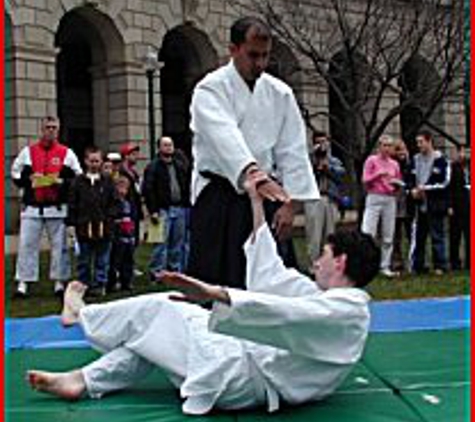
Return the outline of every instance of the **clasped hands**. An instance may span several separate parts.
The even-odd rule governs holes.
[[[246,169],[243,187],[249,195],[251,200],[266,199],[275,202],[281,202],[282,204],[274,215],[271,227],[274,231],[279,241],[285,240],[291,236],[294,215],[293,210],[293,205],[290,197],[283,187],[275,181],[266,173],[259,169],[255,165],[251,165]]]

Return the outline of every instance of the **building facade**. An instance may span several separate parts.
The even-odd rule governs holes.
[[[157,137],[163,133],[172,136],[179,147],[189,154],[191,149],[188,108],[194,84],[204,75],[227,60],[228,33],[230,25],[239,13],[230,1],[221,0],[8,0],[6,6],[7,43],[6,48],[6,170],[7,176],[12,161],[21,148],[37,138],[41,118],[47,115],[58,115],[61,120],[61,139],[80,155],[88,145],[94,145],[106,151],[116,151],[122,142],[132,140],[141,143],[145,162],[149,157],[149,87],[146,75],[146,56],[152,52],[158,56],[153,73],[154,120]],[[328,119],[323,112],[329,108],[329,91],[326,82],[308,76],[309,63],[295,55],[283,40],[275,40],[270,70],[293,86],[299,100],[313,118],[313,126],[329,130]],[[442,115],[444,129],[459,139],[465,136],[463,120],[463,98],[450,98],[443,105]],[[18,194],[7,178],[7,231],[15,231],[18,223]],[[396,117],[388,128],[390,133],[400,133],[400,120]],[[384,100],[389,105],[400,100],[395,93]],[[320,0],[308,1],[310,7],[320,5]]]

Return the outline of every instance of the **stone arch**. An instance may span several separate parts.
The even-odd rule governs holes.
[[[399,83],[402,90],[399,101],[404,102],[409,97],[414,97],[414,101],[411,101],[410,105],[404,108],[400,116],[400,121],[402,138],[407,142],[410,152],[414,154],[417,150],[415,139],[418,131],[424,128],[423,119],[423,115],[432,104],[432,99],[437,90],[441,85],[440,77],[433,65],[428,62],[422,55],[415,55],[406,62],[403,68]],[[430,120],[437,126],[442,127],[443,125],[444,117],[442,104],[439,104],[432,113]]]
[[[293,90],[300,104],[301,103],[303,91],[302,82],[301,67],[293,52],[288,45],[276,38],[273,38],[269,64],[266,71],[272,75],[286,82]]]
[[[90,6],[84,6],[71,9],[61,18],[55,37],[55,46],[58,51],[56,63],[56,75],[58,102],[58,114],[62,122],[62,138],[82,157],[85,148],[91,144],[107,150],[111,141],[112,109],[124,109],[127,104],[125,91],[114,92],[121,83],[117,79],[124,62],[124,42],[114,22],[105,14]]]
[[[189,126],[190,119],[189,108],[193,89],[197,82],[208,72],[218,66],[218,55],[207,35],[191,24],[184,24],[173,28],[165,34],[160,51],[159,59],[164,65],[160,73],[160,80],[162,104],[162,132],[172,137],[175,141],[176,146],[184,151],[187,155],[191,157],[191,132]]]

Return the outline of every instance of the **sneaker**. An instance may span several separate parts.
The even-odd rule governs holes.
[[[382,269],[380,272],[382,275],[388,278],[393,278],[399,276],[399,273],[391,270],[389,269]]]
[[[135,269],[133,270],[134,276],[139,277],[143,276],[144,274],[144,272],[138,269]]]
[[[17,288],[15,292],[15,296],[23,298],[26,298],[28,295],[28,285],[27,283],[23,281],[19,281],[17,285]]]
[[[444,275],[445,271],[443,269],[437,268],[434,271],[434,275],[439,276],[440,276]]]

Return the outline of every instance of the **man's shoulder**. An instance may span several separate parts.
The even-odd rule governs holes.
[[[216,69],[209,72],[201,79],[196,86],[197,89],[210,86],[215,86],[224,83],[229,79],[230,73],[229,64],[220,66]]]
[[[261,75],[262,81],[266,86],[278,93],[282,95],[293,95],[292,89],[287,83],[280,79],[266,72]]]
[[[436,163],[440,165],[444,165],[448,164],[448,160],[446,157],[441,151],[437,150],[436,150],[434,154],[434,163]]]

